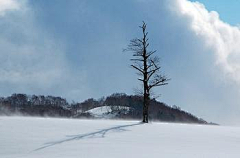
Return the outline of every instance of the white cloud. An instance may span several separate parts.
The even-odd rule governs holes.
[[[219,17],[218,13],[214,11],[209,12],[204,5],[198,2],[191,2],[187,0],[176,0],[175,7],[182,18],[188,18],[190,22],[190,27],[192,31],[196,34],[196,36],[204,40],[206,46],[212,50],[216,57],[216,65],[220,67],[222,71],[227,77],[227,78],[240,84],[240,29],[236,26],[232,26],[227,23],[223,22]]]
[[[20,5],[19,1],[15,0],[0,0],[0,16],[4,16],[7,11],[15,10],[19,10],[21,7],[21,3]]]

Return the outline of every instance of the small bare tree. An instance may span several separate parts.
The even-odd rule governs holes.
[[[128,46],[124,51],[129,51],[133,53],[134,58],[130,60],[134,63],[130,66],[137,70],[137,74],[141,76],[142,77],[137,79],[143,83],[143,118],[142,122],[144,123],[148,123],[149,113],[150,96],[150,92],[154,87],[161,86],[168,84],[167,81],[170,80],[166,77],[160,74],[159,58],[153,55],[157,52],[155,51],[157,50],[151,51],[148,50],[149,45],[148,40],[148,33],[146,30],[147,25],[144,21],[142,25],[143,26],[138,26],[141,28],[143,36],[142,38],[136,38],[131,40],[129,45]]]

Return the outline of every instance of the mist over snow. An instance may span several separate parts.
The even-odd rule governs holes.
[[[140,35],[138,28],[142,20],[147,21],[151,48],[157,50],[161,60],[162,72],[171,78],[169,85],[156,89],[154,93],[162,95],[157,99],[172,105],[177,105],[184,109],[210,121],[219,123],[238,124],[240,118],[239,114],[240,110],[240,93],[239,89],[240,83],[240,40],[240,32],[239,27],[233,26],[221,20],[221,15],[214,11],[208,11],[202,3],[185,0],[155,0],[147,1],[143,0],[101,1],[76,0],[70,1],[44,0],[40,1],[20,0],[0,0],[0,95],[5,96],[14,93],[40,94],[61,96],[71,100],[80,101],[92,97],[97,98],[117,92],[133,93],[133,89],[139,86],[135,72],[129,67],[131,54],[122,52],[131,39]]]

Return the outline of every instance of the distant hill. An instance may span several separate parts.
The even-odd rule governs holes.
[[[92,118],[123,119],[136,119],[140,120],[142,116],[142,106],[143,98],[140,96],[132,95],[128,95],[121,93],[116,93],[107,97],[96,100],[92,98],[85,101],[81,103],[74,103],[70,104],[64,99],[60,97],[48,96],[41,96],[21,94],[14,94],[8,97],[0,97],[0,115],[14,115],[41,116],[57,117],[78,118]],[[193,123],[204,124],[208,124],[206,121],[191,114],[182,110],[176,106],[169,106],[164,103],[152,99],[150,105],[149,110],[150,116],[149,114],[150,120],[157,121],[172,122]]]

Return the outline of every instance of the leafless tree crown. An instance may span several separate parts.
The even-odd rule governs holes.
[[[153,55],[156,53],[156,50],[151,51],[148,50],[149,44],[148,32],[146,30],[147,26],[145,22],[144,21],[142,26],[138,26],[142,29],[143,37],[141,38],[136,38],[131,40],[129,45],[128,46],[124,51],[129,51],[133,52],[133,58],[130,60],[134,63],[130,66],[137,70],[137,74],[142,78],[137,78],[142,82],[147,82],[149,91],[153,88],[157,86],[159,86],[166,85],[168,80],[166,76],[160,74],[160,69],[161,67],[159,66],[160,62],[159,57]],[[143,77],[146,76],[146,78]]]

